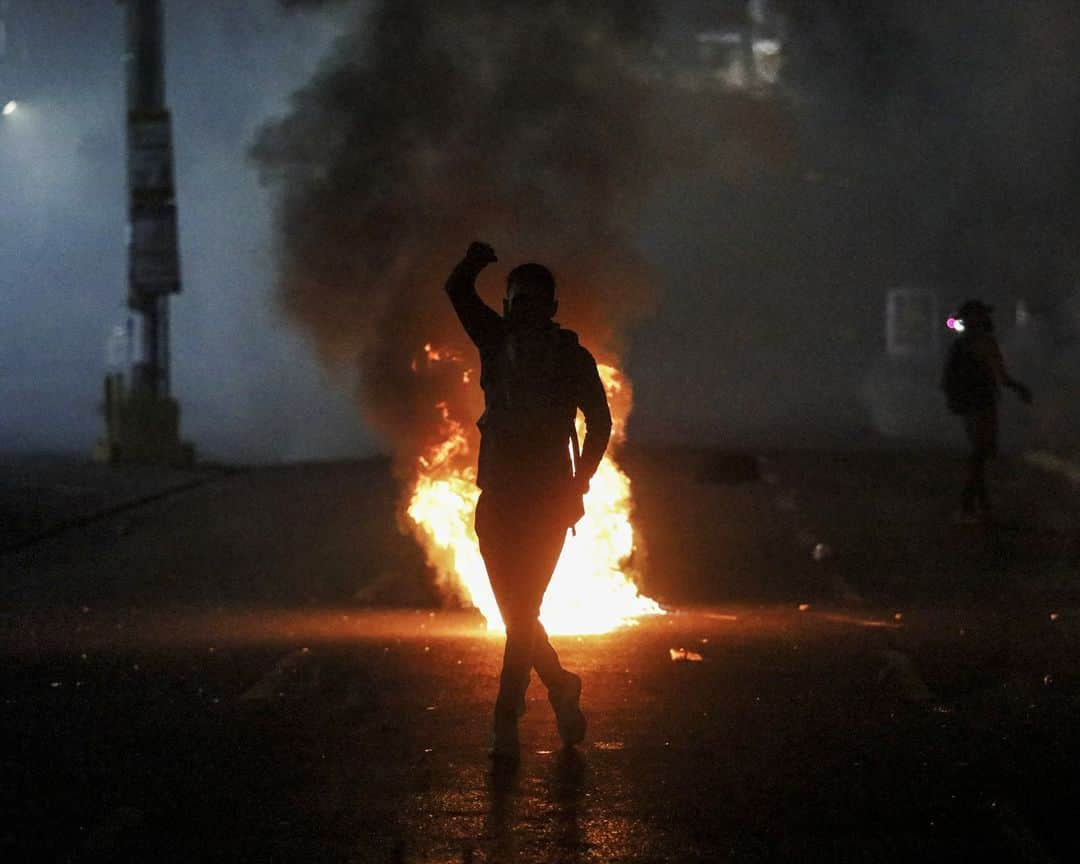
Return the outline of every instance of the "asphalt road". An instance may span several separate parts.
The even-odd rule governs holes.
[[[556,639],[565,663],[584,678],[589,731],[584,747],[562,754],[542,688],[534,683],[522,729],[525,756],[516,774],[492,774],[486,751],[500,645],[468,612],[435,609],[414,546],[394,529],[394,486],[382,463],[268,469],[232,474],[64,532],[1,558],[0,727],[3,731],[0,852],[6,860],[109,861],[750,861],[1077,860],[1080,844],[1071,827],[1080,743],[1080,605],[1076,601],[1075,493],[1066,484],[1011,460],[997,472],[1004,525],[993,533],[949,526],[949,459],[935,455],[781,456],[757,462],[702,453],[631,458],[640,511],[645,585],[671,612],[610,636]],[[672,648],[696,652],[702,660],[672,660]]]

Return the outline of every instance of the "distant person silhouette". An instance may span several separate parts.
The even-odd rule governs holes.
[[[964,523],[991,522],[991,510],[986,481],[987,464],[998,451],[998,404],[1002,386],[1013,389],[1027,405],[1033,399],[1027,387],[1009,375],[1005,367],[1001,351],[993,332],[992,307],[974,298],[964,303],[956,314],[961,334],[950,347],[942,381],[950,411],[961,416],[970,446],[967,481],[963,493],[957,520]]]
[[[485,410],[478,423],[481,433],[477,484],[481,490],[475,521],[479,547],[507,631],[499,690],[495,705],[493,758],[515,764],[519,755],[517,719],[525,712],[525,694],[533,667],[547,688],[563,743],[569,747],[584,739],[586,720],[580,709],[581,678],[563,669],[538,617],[543,598],[562,550],[568,530],[584,513],[582,500],[610,439],[611,415],[595,361],[573,333],[552,321],[557,310],[554,277],[546,267],[531,262],[509,272],[502,316],[485,304],[476,291],[475,280],[484,267],[497,260],[491,245],[474,241],[447,280],[446,290],[465,330],[480,351]],[[573,423],[579,407],[586,418],[586,436],[575,466],[571,459]]]

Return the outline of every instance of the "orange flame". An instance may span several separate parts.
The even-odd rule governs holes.
[[[430,342],[424,344],[424,352],[429,362],[440,362],[448,360],[456,360],[460,359],[456,352],[449,349],[440,349],[434,348]]]
[[[576,536],[569,536],[541,608],[541,620],[550,634],[598,634],[631,624],[640,616],[664,613],[656,602],[638,592],[630,562],[635,546],[631,515],[632,505],[630,481],[608,451],[591,482],[585,501],[585,515],[576,527]],[[464,427],[452,417],[446,403],[438,403],[442,415],[441,440],[418,459],[415,484],[406,511],[444,590],[480,610],[490,631],[504,629],[478,548],[473,521],[478,496],[469,444]],[[632,401],[630,385],[614,367],[601,364],[599,369],[611,406],[613,419],[612,446],[622,442]],[[426,345],[425,353],[429,362],[460,359]],[[584,437],[583,421],[578,417],[579,437]],[[468,372],[461,377],[467,384]]]

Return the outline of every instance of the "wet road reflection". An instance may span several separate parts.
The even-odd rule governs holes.
[[[571,864],[585,860],[592,846],[586,839],[585,793],[588,776],[586,755],[572,748],[552,754],[550,763],[542,768],[540,776],[530,776],[521,768],[495,767],[489,774],[490,813],[487,822],[487,856],[494,861],[526,861],[540,853],[545,860]],[[531,850],[533,838],[541,842]]]
[[[583,755],[576,750],[563,750],[557,754],[549,780],[548,794],[555,808],[556,862],[576,862],[588,848],[582,830],[582,811],[584,799],[583,795],[587,773],[587,764]]]
[[[558,732],[542,686],[534,682],[521,726],[522,762],[517,771],[494,773],[486,756],[500,645],[469,616],[447,612],[320,610],[207,614],[75,611],[67,618],[16,621],[7,636],[29,636],[12,656],[4,705],[12,731],[33,745],[20,782],[33,802],[70,787],[69,812],[82,814],[89,791],[83,767],[91,755],[125,783],[94,818],[107,827],[135,801],[144,813],[171,813],[177,782],[195,765],[210,765],[222,781],[219,798],[207,797],[202,770],[186,786],[196,822],[219,827],[225,798],[249,802],[221,832],[233,846],[330,850],[326,855],[236,856],[229,860],[319,860],[430,862],[609,862],[723,860],[734,850],[754,860],[837,860],[828,846],[867,811],[877,820],[849,840],[852,845],[876,843],[879,824],[893,843],[907,842],[912,824],[931,825],[940,860],[990,860],[943,853],[998,842],[981,821],[989,801],[1005,800],[1001,769],[1015,762],[1013,741],[1037,719],[1056,730],[1072,728],[1077,611],[1059,604],[1023,620],[977,609],[831,609],[787,607],[682,610],[607,637],[562,638],[557,650],[582,677],[590,732],[579,751],[558,752]],[[1034,739],[1027,750],[1065,778],[1068,763]],[[157,843],[156,824],[150,816],[127,831],[136,842]],[[127,771],[135,750],[153,757],[157,773]],[[671,654],[682,646],[702,659],[682,663]],[[1056,801],[1029,787],[1028,797],[1046,807]],[[206,829],[184,838],[201,851]],[[1003,656],[1002,644],[1022,644],[1025,651]]]

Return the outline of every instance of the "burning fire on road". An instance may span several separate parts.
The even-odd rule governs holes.
[[[663,614],[658,604],[638,592],[633,575],[634,531],[631,521],[632,498],[630,480],[618,465],[609,449],[591,483],[585,502],[586,514],[568,539],[541,609],[541,620],[550,634],[601,634],[633,622],[638,616]],[[444,591],[481,611],[490,630],[501,630],[503,624],[489,584],[473,526],[473,517],[479,492],[475,485],[474,448],[463,424],[453,417],[446,402],[440,402],[441,440],[417,459],[415,476],[406,512]],[[600,364],[599,370],[606,389],[613,416],[612,448],[622,442],[633,397],[629,383],[613,366]],[[425,344],[426,363],[462,362],[455,353],[437,350]],[[460,376],[451,377],[467,386],[472,372],[464,368]],[[579,438],[585,435],[579,415]]]
[[[493,630],[501,626],[473,529],[480,392],[474,351],[441,290],[447,274],[471,240],[482,237],[498,248],[503,262],[540,261],[557,273],[560,318],[601,362],[615,424],[613,447],[593,479],[576,535],[569,536],[540,616],[550,633],[603,633],[660,608],[637,591],[631,483],[615,460],[632,401],[621,362],[631,325],[648,315],[657,301],[654,276],[638,241],[639,220],[668,178],[690,177],[699,166],[723,164],[725,174],[759,164],[726,145],[717,161],[718,129],[763,128],[773,141],[774,122],[744,122],[749,102],[718,99],[642,73],[651,61],[661,4],[653,2],[532,0],[488,4],[377,0],[364,4],[306,87],[291,96],[287,113],[260,130],[251,150],[263,181],[277,190],[278,291],[284,313],[313,339],[319,358],[330,371],[357,368],[357,400],[369,429],[386,446],[402,484],[401,522],[418,537],[446,595],[479,608]],[[478,288],[486,294],[505,273],[496,268]]]

